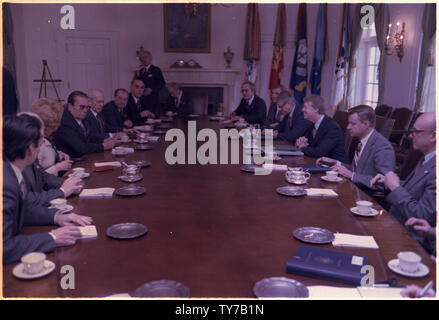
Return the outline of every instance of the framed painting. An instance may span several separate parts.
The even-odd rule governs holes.
[[[211,11],[210,4],[188,3],[184,4],[164,4],[164,34],[165,52],[179,52],[202,53],[210,53],[210,9]]]

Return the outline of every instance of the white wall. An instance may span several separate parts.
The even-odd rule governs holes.
[[[141,44],[153,53],[153,63],[163,68],[167,68],[178,58],[188,59],[193,58],[205,68],[225,68],[223,53],[228,46],[236,53],[231,67],[241,71],[241,77],[244,81],[245,63],[243,56],[247,4],[237,4],[230,7],[219,5],[212,6],[211,17],[211,54],[164,53],[163,20],[163,4],[75,4],[76,24],[76,31],[112,31],[117,36],[119,45],[117,49],[118,63],[115,71],[118,79],[113,87],[128,87],[134,70],[138,66],[135,51]],[[62,48],[59,43],[59,35],[65,32],[60,27],[60,9],[63,4],[11,4],[14,26],[14,36],[17,58],[17,74],[19,97],[22,109],[27,110],[31,102],[38,97],[39,85],[32,80],[41,78],[42,67],[41,60],[47,59],[54,77],[64,81],[58,86],[61,98],[65,99],[72,90],[67,88],[67,80],[63,74],[65,69]],[[395,107],[413,107],[415,94],[420,25],[422,17],[423,5],[390,4],[390,20],[399,19],[406,22],[407,37],[405,55],[401,64],[395,55],[388,58],[386,74],[386,89],[384,102]],[[277,4],[259,4],[262,37],[261,60],[259,64],[260,77],[257,83],[258,95],[269,102],[268,83],[270,73]],[[342,4],[328,4],[328,28],[329,58],[323,68],[322,95],[327,101],[330,97],[332,76],[334,69],[334,63],[338,48],[341,20]],[[294,53],[295,45],[298,4],[287,4],[287,44],[284,55],[285,67],[281,83],[288,87]],[[308,57],[308,74],[310,71],[313,57],[317,4],[308,4],[307,9]],[[235,87],[236,107],[240,98],[239,85]],[[224,106],[232,110],[235,106]],[[52,88],[50,94],[55,97]]]

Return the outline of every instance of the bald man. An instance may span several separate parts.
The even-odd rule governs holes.
[[[425,219],[432,227],[436,226],[436,118],[435,113],[423,113],[416,121],[408,137],[412,140],[414,149],[421,151],[424,156],[417,166],[405,181],[400,181],[399,177],[392,171],[389,172],[385,175],[379,174],[372,179],[371,186],[377,183],[383,183],[390,191],[386,199],[391,205],[389,212],[403,225],[411,217]],[[413,233],[415,237],[424,247],[428,252],[432,252],[431,242]]]

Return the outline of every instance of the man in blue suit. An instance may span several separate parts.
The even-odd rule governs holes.
[[[114,96],[114,100],[109,102],[104,105],[102,113],[106,124],[106,131],[113,133],[117,132],[121,132],[128,128],[133,128],[133,123],[130,117],[129,110],[127,109],[127,105],[129,97],[128,91],[122,88],[120,88],[115,90]]]
[[[56,246],[73,245],[81,235],[77,225],[85,226],[92,222],[91,217],[80,216],[73,213],[65,215],[56,213],[52,210],[43,210],[37,207],[33,208],[25,205],[28,189],[27,182],[23,177],[23,170],[36,160],[43,138],[40,122],[34,117],[25,114],[20,116],[8,115],[3,120],[3,240],[3,265],[19,261],[22,256],[28,253],[36,251],[49,252],[54,250]],[[50,232],[26,235],[19,233],[24,225],[54,225],[54,223],[62,227],[55,229]]]
[[[102,115],[102,111],[104,104],[104,96],[102,91],[95,89],[91,90],[89,95],[91,106],[83,122],[88,132],[88,136],[92,135],[103,141],[111,136],[106,131],[106,125]]]
[[[327,157],[337,160],[343,163],[348,163],[349,159],[345,152],[343,132],[335,120],[325,115],[325,107],[324,100],[321,96],[315,95],[304,97],[304,104],[302,110],[305,118],[314,124],[313,129],[309,132],[307,136],[302,136],[296,140],[296,146],[307,156],[316,158]]]
[[[285,140],[289,142],[295,143],[298,138],[307,134],[310,130],[312,126],[312,122],[304,119],[303,114],[299,107],[298,107],[294,97],[289,91],[282,91],[277,98],[277,103],[281,109],[281,121],[279,125],[274,128],[273,135],[275,139]]]

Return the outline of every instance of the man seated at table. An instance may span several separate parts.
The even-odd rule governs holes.
[[[436,256],[436,227],[432,227],[425,219],[421,219],[412,217],[405,222],[405,226],[423,238],[423,244],[424,242],[428,243],[428,248],[432,248],[431,257],[434,261]]]
[[[170,95],[165,105],[165,113],[169,112],[176,113],[180,116],[188,115],[193,113],[192,97],[191,97],[176,83],[166,83],[166,87]]]
[[[296,140],[296,146],[307,156],[317,158],[325,156],[339,161],[343,163],[348,163],[349,159],[345,152],[343,132],[335,120],[325,115],[325,106],[324,99],[320,96],[312,95],[304,98],[304,102],[302,110],[305,118],[313,123],[313,129],[309,132],[307,136],[302,136]]]
[[[88,136],[86,127],[83,122],[90,107],[89,97],[84,93],[80,91],[73,91],[68,98],[67,108],[64,110],[60,126],[54,134],[54,139],[56,147],[67,154],[72,158],[79,158],[86,154],[100,152],[114,148],[114,140],[110,138],[103,141],[93,136]]]
[[[285,89],[282,85],[278,84],[280,85],[274,85],[271,90],[271,96],[270,94],[271,102],[265,123],[265,127],[270,128],[274,128],[280,124],[282,119],[282,115],[280,106],[278,104],[278,97],[281,92],[285,91]]]
[[[254,84],[249,81],[245,81],[242,85],[241,90],[243,98],[240,103],[238,107],[235,111],[231,113],[232,120],[240,120],[242,117],[248,124],[258,124],[262,126],[264,124],[266,117],[266,105],[263,99],[255,95],[256,88]]]
[[[128,115],[130,119],[133,123],[133,125],[140,125],[144,124],[147,118],[155,118],[155,114],[151,111],[153,110],[151,106],[147,104],[146,98],[143,94],[145,87],[143,81],[139,79],[133,79],[131,82],[130,91],[131,91],[129,95],[128,102],[126,107],[128,111]]]
[[[25,199],[27,195],[27,183],[23,177],[23,170],[34,162],[38,155],[40,146],[43,140],[41,133],[41,124],[36,118],[28,115],[8,115],[3,118],[3,246],[3,265],[19,261],[22,256],[28,253],[36,251],[47,252],[53,251],[56,246],[73,245],[81,235],[77,225],[85,226],[91,224],[92,220],[90,217],[82,216],[73,213],[69,214],[55,214],[54,210],[43,210],[37,207],[32,208],[25,205]],[[25,235],[19,233],[24,225],[54,225],[62,226],[49,232]]]
[[[310,131],[313,123],[303,118],[303,114],[296,102],[294,96],[288,91],[283,91],[277,98],[277,105],[279,105],[281,109],[281,113],[282,121],[278,126],[274,128],[273,135],[275,139],[285,140],[289,142],[295,143],[297,138],[306,135]]]
[[[366,105],[360,105],[353,108],[349,109],[348,124],[347,129],[351,137],[358,137],[359,143],[355,151],[354,158],[351,164],[344,163],[327,157],[322,157],[317,160],[317,164],[322,164],[331,165],[333,170],[337,171],[343,176],[349,179],[361,188],[369,190],[371,181],[378,173],[385,174],[395,169],[395,157],[394,150],[390,142],[383,136],[375,130],[376,118],[375,111],[370,107]]]
[[[106,123],[106,128],[107,132],[115,133],[116,132],[121,132],[133,127],[133,123],[130,119],[128,109],[126,108],[128,101],[129,95],[128,91],[122,88],[120,88],[115,90],[114,95],[114,100],[109,102],[103,108],[102,114]]]
[[[92,89],[89,94],[90,102],[90,109],[87,114],[83,122],[87,130],[89,136],[94,136],[98,139],[104,140],[113,137],[117,139],[119,137],[125,135],[125,133],[121,132],[112,133],[107,131],[107,125],[104,119],[102,112],[104,105],[104,95],[102,91],[97,89]]]
[[[409,135],[415,150],[421,151],[424,156],[420,161],[417,166],[403,182],[399,178],[392,170],[385,175],[379,174],[372,179],[371,186],[378,184],[384,184],[390,191],[386,198],[391,205],[389,212],[403,225],[411,217],[425,219],[431,226],[436,227],[436,115],[432,112],[421,114],[415,122]],[[415,238],[422,244],[427,251],[431,253],[433,250],[428,242],[418,235],[414,234]]]

